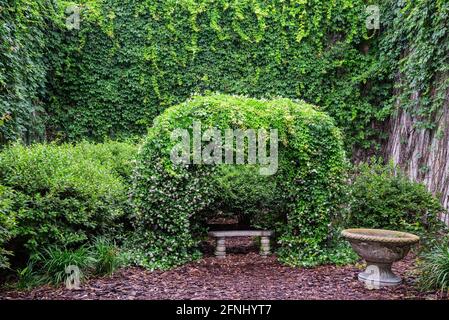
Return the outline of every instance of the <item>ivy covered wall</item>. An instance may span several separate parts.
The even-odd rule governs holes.
[[[199,0],[167,1],[96,0],[81,2],[81,29],[66,32],[65,60],[56,74],[53,96],[47,108],[50,115],[48,128],[52,136],[62,136],[67,139],[115,137],[137,133],[144,133],[154,117],[167,107],[183,101],[193,93],[203,93],[209,91],[261,97],[281,96],[291,98],[300,98],[320,106],[335,118],[344,131],[348,146],[371,146],[375,134],[371,125],[372,121],[384,119],[389,106],[388,98],[392,87],[384,82],[384,74],[378,63],[377,36],[365,27],[367,1],[360,0],[285,1],[239,0]]]
[[[55,1],[49,0],[0,0],[0,145],[8,141],[22,138],[28,142],[45,137],[45,115],[46,103],[49,97],[47,90],[47,81],[51,67],[55,63],[53,51],[59,49],[60,34],[52,31],[60,28],[56,25],[61,22],[61,14]]]
[[[59,139],[74,140],[85,138],[100,140],[107,136],[116,138],[144,133],[154,118],[167,107],[183,101],[192,94],[211,91],[260,97],[280,96],[301,99],[317,105],[334,117],[344,133],[347,149],[353,151],[354,158],[382,150],[384,157],[393,159],[407,170],[411,178],[425,182],[434,193],[442,193],[443,202],[449,207],[449,178],[444,164],[448,162],[449,110],[449,4],[447,0],[212,0],[78,0],[74,2],[59,0],[0,0],[0,145],[20,137],[26,141]],[[366,30],[366,8],[370,3],[380,7],[380,30]],[[80,28],[69,30],[66,25],[66,7],[77,4],[80,8]]]

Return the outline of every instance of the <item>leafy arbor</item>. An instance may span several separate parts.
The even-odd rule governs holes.
[[[218,205],[225,203],[230,208],[251,215],[251,225],[276,229],[279,246],[278,254],[282,262],[292,265],[310,265],[333,261],[334,256],[330,237],[338,211],[344,175],[345,161],[341,134],[330,117],[308,104],[284,99],[266,101],[226,95],[214,95],[203,97],[195,97],[182,104],[169,108],[156,119],[139,153],[134,178],[132,195],[136,208],[136,221],[141,234],[136,244],[145,254],[141,263],[157,267],[167,267],[185,262],[197,253],[196,247],[205,230],[205,221]],[[200,121],[205,128],[215,127],[222,131],[229,129],[277,129],[279,137],[278,159],[279,167],[274,175],[263,176],[259,174],[260,164],[247,164],[238,165],[174,164],[171,159],[171,152],[176,143],[171,137],[173,130],[185,129],[192,134],[194,121]]]

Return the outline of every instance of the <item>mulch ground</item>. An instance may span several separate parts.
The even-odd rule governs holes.
[[[411,255],[394,266],[394,271],[406,280],[402,284],[393,288],[385,288],[378,290],[369,290],[356,278],[360,268],[353,266],[338,267],[332,266],[322,266],[311,269],[292,268],[281,265],[274,255],[264,259],[258,255],[258,250],[250,238],[235,238],[227,241],[228,255],[224,260],[214,258],[212,241],[204,245],[205,256],[202,260],[190,263],[169,271],[148,271],[138,268],[128,268],[117,271],[114,275],[90,280],[82,285],[81,290],[69,290],[64,287],[56,288],[46,286],[23,292],[14,291],[0,292],[0,299],[153,299],[230,299],[234,300],[257,299],[277,300],[282,299],[413,299],[438,299],[437,293],[420,293],[414,288],[413,266],[415,258]]]

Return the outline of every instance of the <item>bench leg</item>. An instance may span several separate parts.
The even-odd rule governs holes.
[[[215,256],[218,258],[225,258],[226,254],[225,239],[224,237],[220,238],[217,238],[216,243],[216,247]]]
[[[268,237],[261,237],[261,242],[260,255],[263,257],[267,257],[270,253],[270,238]]]

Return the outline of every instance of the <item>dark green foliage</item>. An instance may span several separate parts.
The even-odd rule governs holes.
[[[277,97],[299,98],[321,106],[334,117],[346,134],[348,145],[355,143],[368,147],[374,130],[369,126],[373,120],[386,118],[391,84],[385,82],[377,63],[376,37],[368,40],[369,32],[365,25],[366,0],[280,1],[244,0],[236,1],[221,0],[143,1],[117,0],[83,1],[81,29],[67,32],[64,46],[65,60],[56,67],[55,76],[52,80],[53,98],[47,109],[52,116],[49,120],[51,135],[61,135],[71,139],[86,137],[101,139],[105,136],[118,136],[145,132],[145,127],[165,108],[183,101],[194,93],[202,93],[207,91],[249,95],[255,97]],[[374,41],[368,54],[361,49]]]
[[[364,163],[355,167],[354,174],[354,180],[351,187],[352,191],[351,213],[348,222],[349,227],[379,228],[413,232],[420,235],[424,244],[426,239],[434,238],[444,228],[438,216],[444,211],[438,199],[428,192],[423,184],[412,182],[396,167],[391,164],[384,166],[378,161],[374,161],[371,165]]]
[[[401,1],[383,0],[381,7],[381,19],[383,26],[383,30],[379,40],[379,47],[380,51],[379,64],[386,71],[390,78],[395,77],[396,94],[393,101],[416,117],[416,127],[421,128],[433,128],[433,123],[440,115],[444,101],[447,101],[447,91],[449,87],[449,2],[445,0],[427,0]]]
[[[118,268],[119,268],[122,262],[119,249],[114,243],[110,241],[105,238],[97,238],[91,248],[92,255],[96,261],[95,266],[95,274],[100,275],[110,275]]]
[[[374,130],[373,122],[381,121],[390,115],[397,102],[419,118],[419,126],[432,127],[433,119],[438,116],[448,87],[449,43],[448,38],[449,4],[443,0],[393,1],[336,0],[332,1],[192,0],[170,1],[77,0],[81,7],[81,30],[67,30],[64,9],[75,2],[59,0],[0,0],[0,143],[22,136],[25,140],[63,138],[67,139],[116,137],[145,132],[145,127],[166,107],[185,100],[193,93],[213,91],[262,97],[279,96],[302,99],[320,106],[336,119],[337,125],[343,130],[348,147],[369,147],[384,137]],[[365,24],[367,4],[380,5],[381,30],[367,30]]]
[[[13,193],[10,189],[5,187],[0,184],[0,269],[9,267],[9,262],[8,257],[12,254],[3,247],[8,240],[10,240],[14,233],[16,214],[15,212],[11,211],[11,209],[13,202]]]
[[[161,116],[157,117],[138,156],[132,195],[136,210],[136,224],[140,232],[130,247],[136,250],[139,263],[151,268],[165,268],[180,264],[198,256],[197,245],[203,233],[204,217],[211,214],[218,204],[224,203],[232,209],[241,210],[247,214],[254,214],[260,204],[264,204],[265,226],[276,229],[279,246],[278,255],[280,260],[290,265],[310,265],[333,262],[332,257],[338,257],[329,244],[333,218],[339,214],[339,203],[344,175],[345,161],[341,135],[331,118],[310,105],[285,99],[265,101],[226,95],[214,95],[205,97],[196,97],[182,104],[167,109]],[[170,139],[171,131],[178,128],[192,130],[193,120],[200,120],[203,128],[216,127],[222,131],[227,128],[240,129],[252,128],[279,129],[279,169],[275,175],[259,177],[258,165],[200,165],[178,166],[171,163],[170,152],[176,142]],[[237,176],[240,172],[244,179],[231,179],[230,183],[226,182],[227,177]],[[261,186],[252,189],[247,185],[255,181]],[[259,193],[264,188],[273,188],[272,192],[265,190]]]
[[[50,246],[44,249],[40,253],[33,255],[29,261],[27,266],[19,272],[19,279],[17,285],[20,288],[31,288],[40,284],[48,284],[59,285],[65,282],[68,276],[66,268],[70,266],[76,266],[80,272],[80,281],[83,281],[90,277],[94,276],[111,275],[121,264],[121,260],[117,246],[104,238],[98,238],[94,240],[92,245],[84,245],[74,249],[69,249],[59,246]]]
[[[277,186],[277,182],[275,178],[268,178],[257,173],[252,167],[246,166],[226,166],[221,169],[221,174],[216,176],[214,181],[217,191],[221,196],[219,201],[213,205],[215,207],[210,209],[222,210],[239,215],[240,222],[250,222],[254,227],[265,228],[273,228],[285,209],[286,204],[282,201],[278,194]]]
[[[40,270],[34,275],[42,278],[41,282],[57,285],[63,283],[67,278],[66,268],[69,266],[77,266],[81,272],[80,275],[80,280],[84,280],[87,275],[95,269],[96,259],[90,255],[89,248],[85,246],[82,246],[72,251],[56,246],[50,246],[44,249],[43,252],[32,257],[30,264],[33,270],[35,269]]]
[[[449,84],[447,76],[449,43],[447,27],[449,4],[443,0],[398,1],[386,0],[378,2],[360,0],[282,1],[243,0],[230,2],[226,0],[138,1],[124,0],[77,0],[81,7],[81,30],[67,30],[65,8],[73,2],[58,0],[0,0],[0,35],[2,42],[0,49],[0,143],[22,136],[27,140],[61,137],[67,139],[116,137],[145,132],[145,127],[166,107],[183,101],[193,93],[213,91],[262,97],[279,96],[302,99],[320,106],[336,119],[337,125],[344,131],[348,149],[353,146],[369,147],[382,138],[372,124],[387,117],[399,99],[401,105],[421,119],[419,125],[432,126],[432,119],[437,116]],[[368,4],[379,5],[381,12],[381,30],[367,30],[365,24],[366,14],[365,9]],[[393,91],[393,85],[398,87],[396,96]]]
[[[52,31],[56,29],[56,25],[62,22],[54,0],[0,0],[0,145],[7,141],[22,137],[27,141],[43,138],[45,133],[45,109],[44,105],[47,99],[47,76],[54,62],[52,53],[53,47],[58,46],[60,35]]]
[[[53,245],[70,249],[75,249],[88,242],[97,235],[115,234],[119,232],[128,209],[128,177],[123,177],[129,174],[136,149],[132,144],[112,142],[99,145],[83,142],[76,145],[37,144],[27,147],[18,144],[5,148],[0,155],[0,183],[12,189],[14,194],[5,210],[6,216],[17,213],[15,234],[9,245],[16,255],[16,259],[23,263],[29,257]]]
[[[438,290],[442,293],[447,295],[449,292],[449,250],[448,237],[435,246],[429,251],[422,254],[419,261],[418,268],[419,273],[418,284],[422,290]]]

